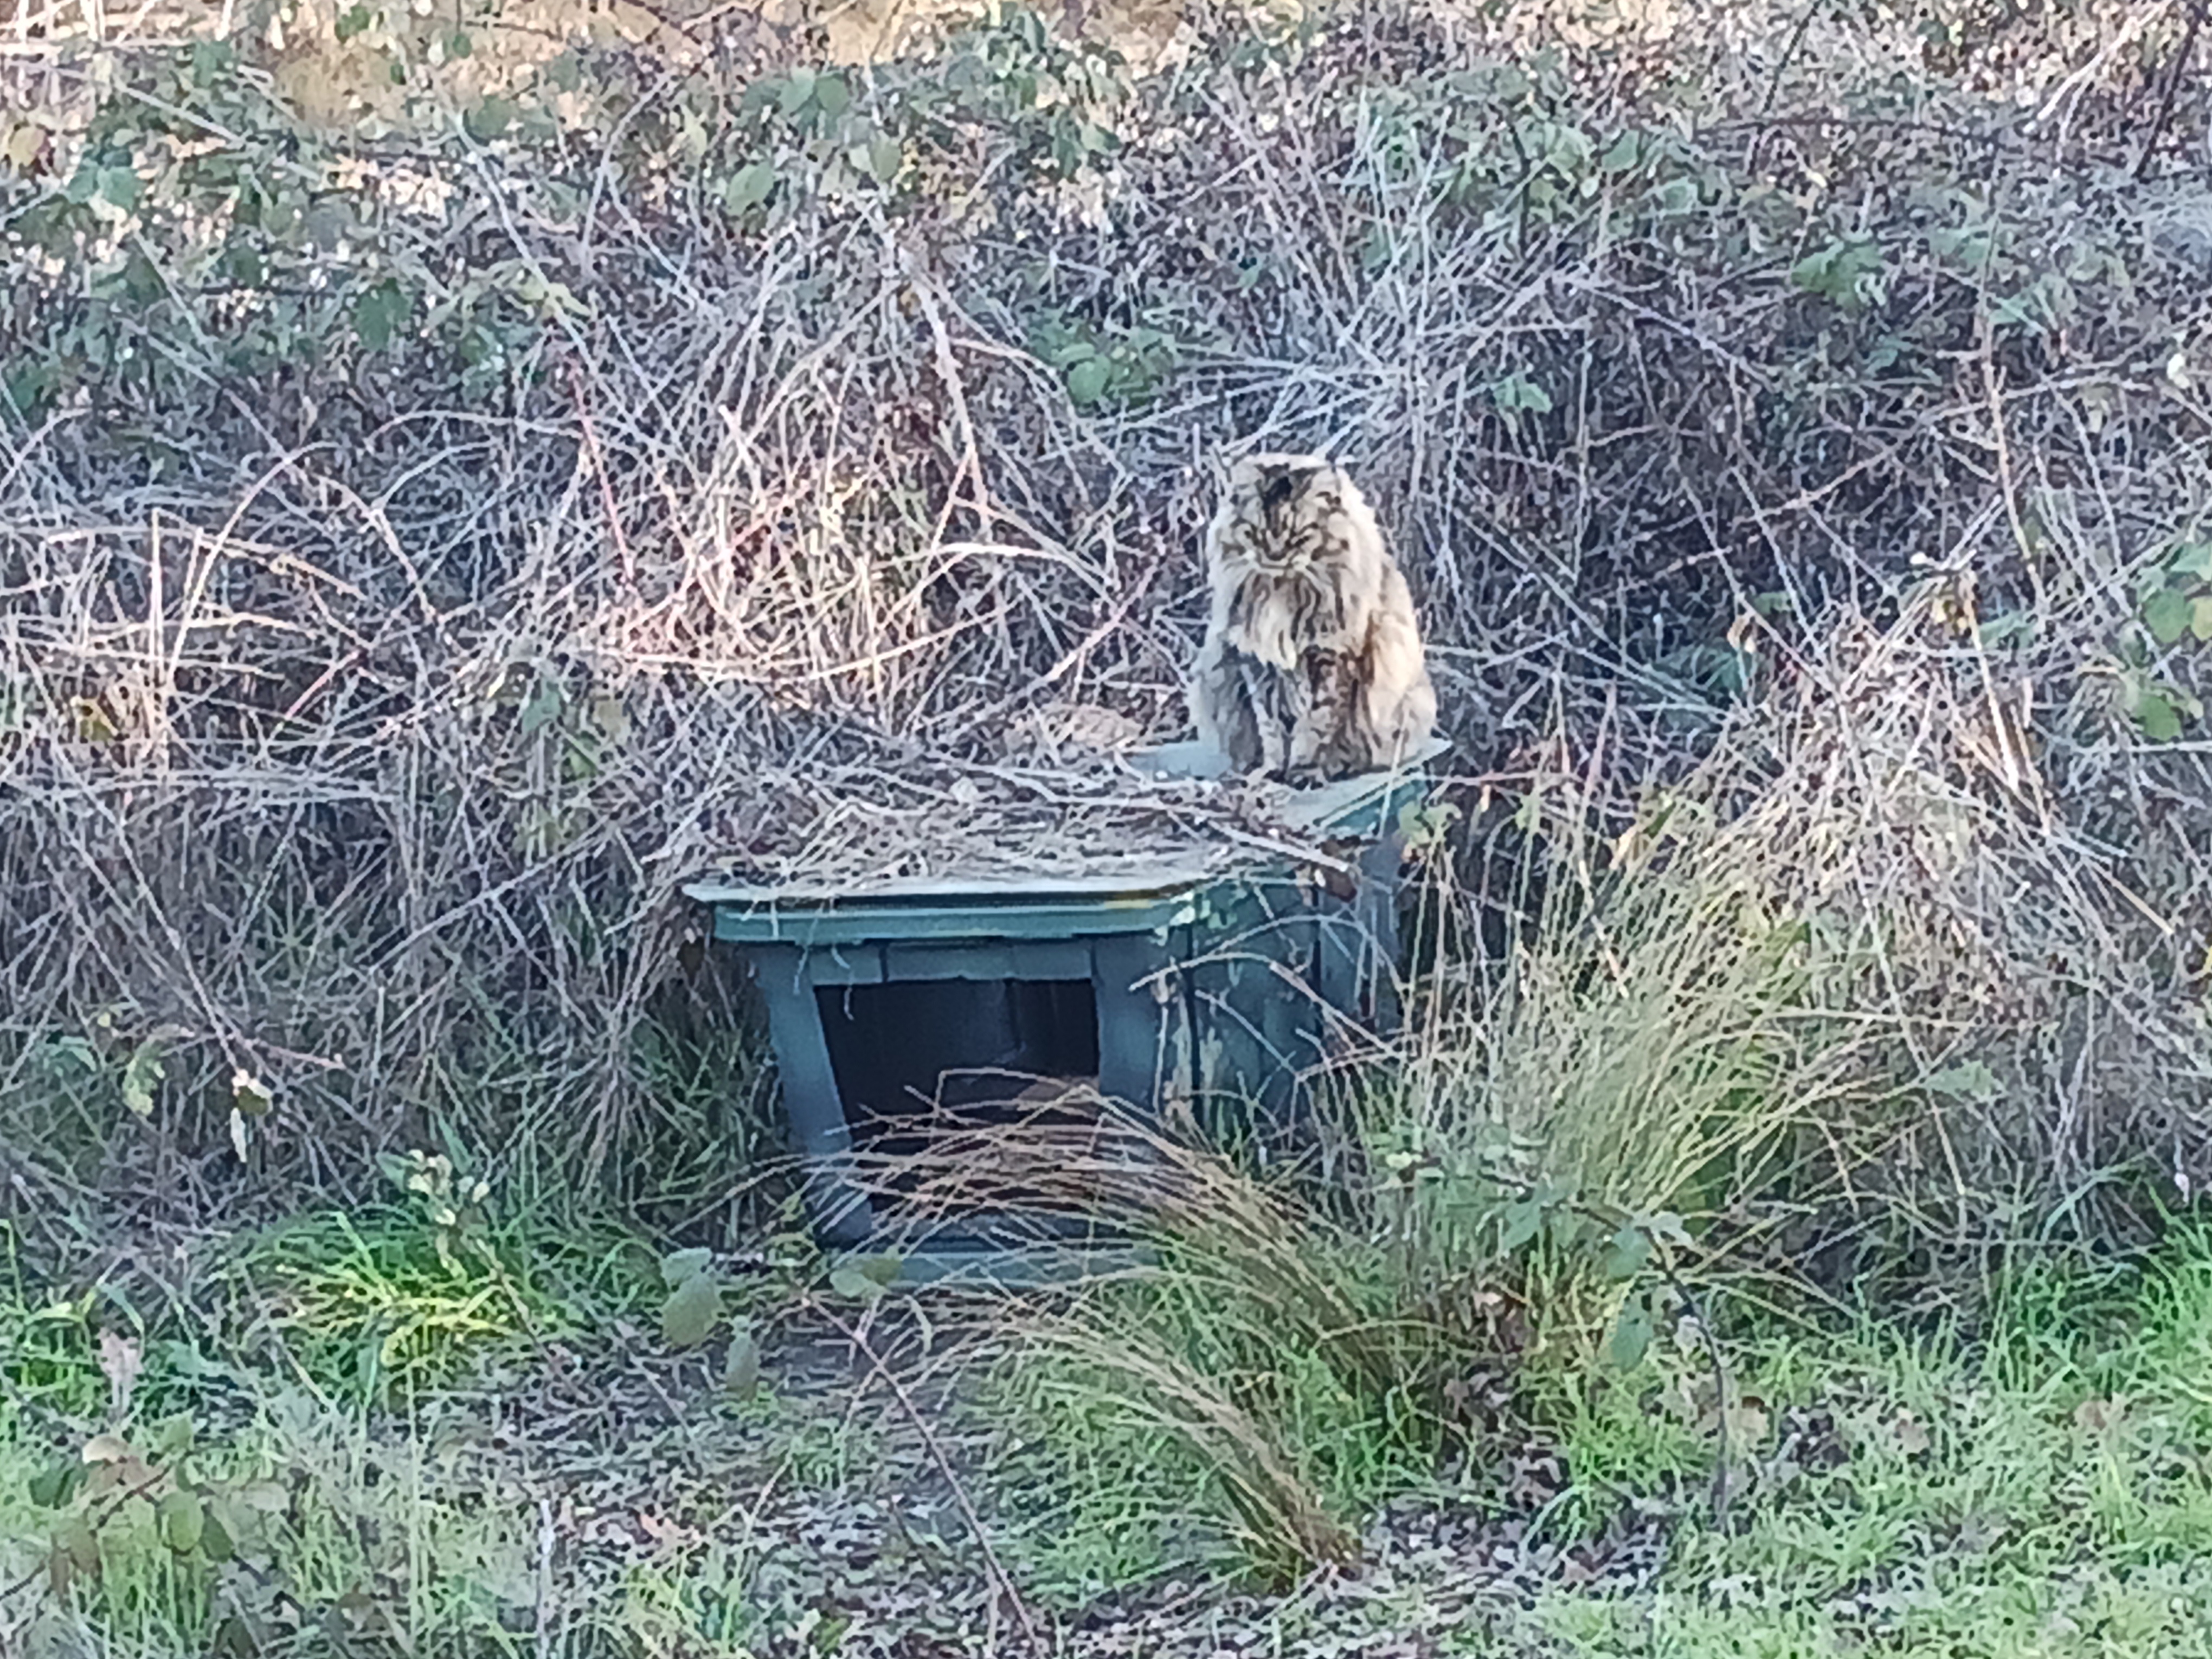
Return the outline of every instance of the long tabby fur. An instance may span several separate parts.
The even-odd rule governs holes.
[[[1302,783],[1323,781],[1390,767],[1428,739],[1437,708],[1410,592],[1363,495],[1343,471],[1320,456],[1263,453],[1238,459],[1206,540],[1212,615],[1190,687],[1191,711],[1200,735],[1224,754],[1234,769]]]

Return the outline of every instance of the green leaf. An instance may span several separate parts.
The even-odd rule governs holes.
[[[65,1555],[70,1564],[77,1572],[88,1576],[99,1572],[101,1559],[98,1538],[82,1516],[73,1516],[64,1522],[55,1536],[58,1551]]]
[[[0,156],[18,171],[27,172],[41,154],[46,141],[45,129],[28,122],[23,122],[9,132],[4,143],[0,143]]]
[[[884,1254],[856,1260],[854,1264],[866,1276],[881,1287],[887,1288],[898,1279],[902,1263],[896,1255]]]
[[[794,69],[781,88],[778,101],[781,112],[787,117],[795,116],[809,101],[814,90],[814,74],[811,69],[801,67]]]
[[[884,1287],[860,1266],[849,1262],[838,1266],[830,1275],[829,1285],[833,1293],[846,1299],[866,1303],[878,1299]]]
[[[33,422],[40,416],[60,378],[56,364],[50,362],[17,364],[0,372],[0,392],[24,420]]]
[[[134,170],[126,165],[103,168],[98,175],[98,193],[100,198],[118,210],[128,211],[137,205],[142,192],[142,182]]]
[[[1931,1091],[1954,1098],[1970,1099],[1984,1104],[1997,1099],[2002,1091],[2001,1084],[1989,1065],[1976,1059],[1943,1069],[1929,1077],[1926,1085]]]
[[[82,1465],[58,1462],[27,1482],[27,1493],[33,1505],[44,1509],[59,1508],[70,1494],[71,1489]]]
[[[533,735],[556,719],[565,707],[566,695],[558,681],[547,677],[538,681],[531,697],[521,710],[520,722],[521,732],[525,737]]]
[[[733,174],[724,188],[725,204],[732,213],[740,212],[765,200],[777,182],[777,171],[770,161],[758,161],[749,164]]]
[[[203,88],[210,86],[216,77],[230,69],[234,62],[234,52],[227,42],[203,40],[192,44],[190,55],[193,78]]]
[[[232,1104],[238,1112],[246,1116],[259,1116],[266,1115],[273,1103],[273,1096],[269,1087],[251,1073],[240,1068],[234,1070],[232,1084],[233,1092]]]
[[[1361,267],[1364,273],[1372,276],[1387,269],[1394,252],[1392,239],[1387,228],[1379,224],[1371,228],[1361,242],[1358,256]]]
[[[1878,246],[1867,239],[1846,239],[1834,241],[1797,261],[1788,274],[1793,285],[1824,298],[1845,309],[1856,309],[1861,301],[1860,280],[1879,275],[1884,269],[1884,259]]]
[[[237,1490],[235,1496],[238,1502],[246,1510],[255,1514],[274,1516],[284,1514],[289,1506],[289,1494],[283,1486],[275,1481],[258,1481],[248,1483]]]
[[[664,1340],[671,1346],[680,1349],[695,1347],[703,1341],[722,1314],[721,1292],[713,1278],[702,1273],[688,1278],[674,1290],[662,1308],[661,1328]]]
[[[1534,1238],[1540,1227],[1543,1217],[1542,1207],[1531,1199],[1523,1199],[1509,1206],[1504,1213],[1500,1249],[1507,1255],[1517,1251]]]
[[[152,1036],[137,1045],[127,1062],[120,1090],[126,1107],[143,1120],[150,1119],[155,1103],[155,1091],[166,1074],[161,1057],[162,1038]]]
[[[159,271],[143,252],[134,250],[125,260],[121,277],[123,291],[134,304],[143,307],[152,304],[167,290]]]
[[[203,1532],[199,1541],[201,1553],[209,1562],[219,1565],[232,1559],[235,1553],[235,1541],[231,1532],[218,1513],[210,1510],[205,1514]]]
[[[866,149],[869,173],[880,183],[889,185],[896,177],[904,161],[904,149],[897,139],[885,135],[871,141]]]
[[[1632,1225],[1620,1227],[1608,1243],[1603,1259],[1603,1270],[1608,1278],[1618,1279],[1632,1279],[1648,1264],[1651,1249],[1650,1239],[1640,1228]]]
[[[2201,595],[2191,602],[2191,631],[2194,638],[2200,642],[2212,642],[2212,595]]]
[[[761,1369],[761,1352],[757,1338],[749,1330],[739,1331],[732,1340],[725,1360],[722,1382],[725,1391],[742,1401],[752,1399],[757,1391]]]
[[[1653,1334],[1653,1325],[1649,1309],[1641,1298],[1632,1298],[1624,1304],[1607,1342],[1607,1352],[1610,1361],[1622,1370],[1631,1370],[1641,1364],[1649,1349]]]
[[[1606,173],[1623,173],[1632,169],[1638,161],[1640,151],[1637,134],[1629,131],[1620,135],[1604,154],[1599,164]]]
[[[356,301],[353,312],[354,328],[365,349],[374,352],[384,350],[412,319],[413,297],[395,281],[387,277],[363,292]]]
[[[1551,412],[1554,407],[1553,400],[1542,386],[1516,371],[1492,385],[1490,389],[1493,403],[1501,411],[1511,415],[1525,410],[1539,415]]]
[[[2169,568],[2175,574],[2212,581],[2212,542],[2196,542],[2184,544],[2169,561]]]
[[[2171,742],[2180,737],[2182,729],[2180,715],[2172,702],[2160,693],[2144,691],[2138,699],[2134,712],[2135,719],[2146,737],[2154,742]]]
[[[162,1537],[172,1550],[179,1554],[189,1554],[198,1548],[204,1534],[205,1516],[199,1497],[187,1488],[179,1487],[169,1492],[161,1501],[159,1510]]]
[[[336,40],[342,45],[374,27],[376,15],[368,5],[357,3],[349,8],[337,18],[334,27]]]
[[[2160,586],[2144,601],[2142,609],[2144,622],[2154,639],[2162,646],[2174,645],[2191,627],[2193,609],[2181,590],[2170,586]]]
[[[694,1248],[677,1251],[666,1256],[660,1265],[665,1286],[672,1290],[678,1288],[687,1280],[706,1271],[712,1262],[712,1251],[704,1248]]]
[[[852,100],[850,88],[841,76],[831,73],[818,76],[812,83],[812,100],[817,107],[833,119],[848,107]]]
[[[1097,402],[1105,392],[1110,379],[1111,366],[1105,359],[1091,356],[1075,363],[1066,370],[1066,383],[1071,398],[1077,404],[1087,406]]]
[[[506,99],[495,96],[486,98],[465,112],[463,118],[464,131],[478,143],[488,143],[503,134],[514,120],[515,106]]]

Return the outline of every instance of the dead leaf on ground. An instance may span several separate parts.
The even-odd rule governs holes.
[[[82,1461],[88,1464],[101,1465],[136,1460],[137,1454],[125,1439],[114,1434],[99,1434],[88,1440],[82,1449]]]
[[[2081,1402],[2073,1413],[2073,1422],[2076,1429],[2087,1434],[2101,1436],[2114,1429],[2124,1419],[2125,1403],[2118,1398],[2093,1398]]]
[[[144,1366],[141,1345],[113,1329],[103,1329],[99,1339],[99,1364],[110,1386],[111,1419],[119,1423],[127,1418],[137,1382]]]
[[[1731,1444],[1739,1447],[1760,1447],[1768,1441],[1771,1430],[1771,1420],[1762,1397],[1747,1394],[1732,1404],[1728,1413],[1728,1434]]]
[[[1927,1429],[1911,1410],[1900,1407],[1896,1413],[1893,1430],[1899,1448],[1907,1457],[1917,1457],[1926,1454],[1930,1449],[1931,1441]]]
[[[656,1547],[665,1550],[702,1542],[702,1535],[695,1529],[655,1511],[641,1510],[635,1512],[635,1520],[639,1528]]]
[[[1103,706],[1085,703],[1054,703],[1028,711],[1012,721],[1008,733],[1015,752],[1037,752],[1057,758],[1063,751],[1113,753],[1141,742],[1144,729],[1132,718]]]

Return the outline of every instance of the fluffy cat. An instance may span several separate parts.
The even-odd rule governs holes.
[[[1265,453],[1238,459],[1206,540],[1212,605],[1209,623],[1190,688],[1191,711],[1200,735],[1224,754],[1233,769],[1304,784],[1391,767],[1426,740],[1434,727],[1436,702],[1409,591],[1364,496],[1343,471],[1320,456]]]

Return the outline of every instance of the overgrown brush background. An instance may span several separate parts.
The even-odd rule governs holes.
[[[1533,15],[1206,21],[1180,62],[1140,80],[1021,15],[866,73],[725,57],[691,69],[581,44],[457,108],[414,29],[365,10],[289,27],[385,53],[411,123],[313,125],[286,108],[252,42],[19,66],[9,184],[6,895],[9,1097],[45,1113],[21,1179],[142,1190],[346,1180],[426,1112],[545,1167],[617,1182],[704,1127],[641,1075],[637,1034],[685,973],[678,878],[823,812],[946,810],[896,772],[902,755],[988,760],[1010,717],[1047,699],[1106,701],[1169,733],[1194,628],[1204,453],[1237,435],[1338,446],[1376,484],[1419,584],[1462,764],[1532,787],[1595,767],[1614,793],[1705,749],[1735,701],[1783,702],[1856,739],[1876,775],[1831,781],[1854,842],[1929,809],[1866,787],[1903,763],[1949,799],[1997,891],[1928,893],[1983,939],[2038,1024],[2090,1024],[2034,1075],[2009,1079],[2014,1119],[2068,1121],[2038,1155],[2054,1181],[2142,1150],[2189,1172],[2191,978],[2204,967],[2202,659],[2207,232],[2198,88],[2161,96],[2181,17],[2153,9],[1895,20],[1813,8],[1765,31],[1743,14],[1574,29]],[[2071,846],[2095,922],[2012,915],[2019,859]],[[241,1069],[272,1099],[244,1178],[221,1130]],[[1994,97],[1969,83],[2033,45]],[[2025,935],[2099,925],[2063,953]]]
[[[1387,1492],[1407,1445],[1436,1456],[1491,1330],[1456,1305],[1560,1230],[1753,1273],[1907,1286],[2033,1240],[2136,1248],[2212,1181],[2212,116],[2190,3],[1666,5],[1551,0],[1535,5],[1082,15],[291,6],[174,15],[18,10],[0,154],[0,1178],[27,1285],[118,1285],[207,1228],[380,1201],[379,1156],[439,1144],[512,1210],[738,1244],[775,1224],[777,1132],[745,1003],[675,890],[705,864],[954,813],[1026,716],[1103,703],[1170,738],[1202,615],[1196,544],[1223,443],[1332,447],[1371,488],[1417,589],[1452,738],[1457,823],[1430,862],[1445,957],[1424,964],[1414,1019],[1340,1152],[1353,1196],[1338,1245],[1370,1316],[1449,1333],[1374,1480],[1253,1453],[1269,1524]],[[635,1290],[504,1293],[497,1254],[477,1261],[496,1328],[545,1346],[550,1309],[626,1310]],[[1318,1440],[1393,1391],[1336,1375]],[[1342,1514],[1263,1541],[1276,1557],[1327,1554]]]

